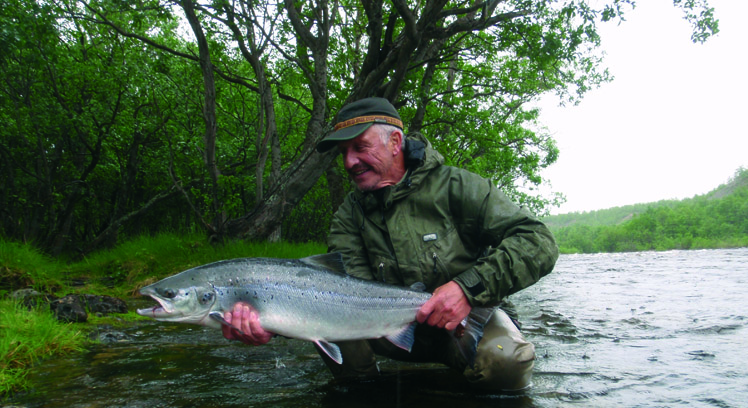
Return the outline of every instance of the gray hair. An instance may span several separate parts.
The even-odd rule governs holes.
[[[392,133],[399,130],[402,132],[402,130],[395,126],[387,124],[376,124],[373,125],[376,129],[383,144],[386,144],[389,140]],[[404,133],[400,145],[401,148],[403,143],[405,138]]]

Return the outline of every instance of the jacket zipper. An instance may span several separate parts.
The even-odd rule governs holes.
[[[378,266],[380,275],[381,277],[382,282],[385,282],[384,268],[384,264],[382,261]]]
[[[439,274],[437,265],[438,257],[438,256],[436,252],[432,252],[433,264],[433,272],[435,276]],[[449,275],[445,269],[443,274],[446,280],[449,281],[450,279]]]

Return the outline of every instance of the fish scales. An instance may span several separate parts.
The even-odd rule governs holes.
[[[346,274],[340,254],[327,254],[300,259],[248,258],[220,261],[190,269],[140,289],[141,294],[153,297],[160,304],[152,308],[138,310],[139,314],[163,321],[190,323],[217,328],[231,324],[224,319],[224,313],[231,310],[237,302],[246,302],[256,309],[263,329],[292,338],[313,341],[336,362],[341,363],[342,357],[335,341],[370,339],[385,337],[399,347],[409,351],[413,342],[416,312],[432,295],[424,291],[356,278]]]
[[[233,288],[216,286],[217,293],[221,294],[221,309],[230,310],[237,301],[249,302],[258,312],[264,329],[286,336],[311,339],[322,338],[328,341],[335,341],[382,337],[382,332],[398,331],[414,320],[417,310],[429,298],[430,294],[359,279],[320,268],[311,267],[300,262],[288,262],[281,271],[273,271],[272,263],[255,269],[252,274],[244,279],[235,279]],[[251,263],[242,260],[239,264],[248,267]],[[274,276],[270,282],[266,276]]]

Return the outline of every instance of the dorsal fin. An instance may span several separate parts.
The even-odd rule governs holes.
[[[301,261],[308,265],[320,267],[342,274],[347,274],[341,253],[337,252],[330,253],[310,256],[305,258],[302,258]]]

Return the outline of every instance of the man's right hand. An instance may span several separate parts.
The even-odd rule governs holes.
[[[246,303],[240,302],[235,304],[233,310],[224,313],[224,319],[234,327],[222,326],[223,336],[230,340],[237,340],[249,345],[262,345],[268,343],[274,334],[265,330],[261,327],[258,314],[251,306]],[[238,328],[241,332],[235,329]]]

